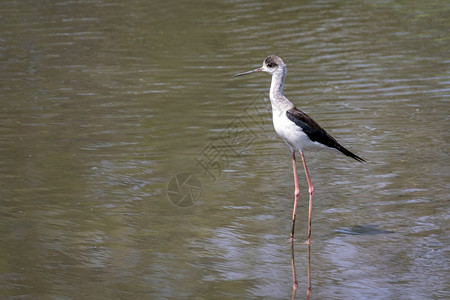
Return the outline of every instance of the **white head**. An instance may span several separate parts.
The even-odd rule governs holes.
[[[249,74],[257,72],[266,72],[272,75],[276,73],[280,73],[282,74],[286,72],[286,66],[281,58],[278,57],[274,55],[273,55],[266,57],[261,68],[254,69],[254,70],[242,73],[235,75],[235,77]]]

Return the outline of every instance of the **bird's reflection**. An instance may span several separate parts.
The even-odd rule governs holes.
[[[295,263],[295,258],[294,243],[291,243],[291,257],[292,279],[293,285],[292,296],[292,300],[296,299],[296,295],[298,288],[298,283],[296,270]],[[311,245],[307,244],[308,249],[307,252],[307,285],[306,300],[309,300],[312,293],[311,274]]]
[[[292,300],[294,300],[296,296],[296,293],[298,288],[298,284],[296,271],[295,264],[294,245],[293,241],[291,244],[291,264],[293,281],[293,285]]]
[[[307,276],[308,286],[306,296],[306,300],[309,300],[312,292],[311,273],[311,246],[312,245],[308,244],[307,259]]]

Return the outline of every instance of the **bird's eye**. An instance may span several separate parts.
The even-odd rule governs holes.
[[[266,65],[270,68],[274,67],[274,64],[273,63],[269,63]]]

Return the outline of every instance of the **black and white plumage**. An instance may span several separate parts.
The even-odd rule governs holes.
[[[274,128],[277,133],[285,142],[289,147],[292,153],[295,190],[295,196],[292,223],[291,242],[293,241],[295,224],[296,213],[299,191],[296,168],[295,151],[299,151],[301,155],[309,188],[309,210],[308,233],[308,245],[311,241],[311,224],[312,202],[314,192],[314,188],[311,182],[303,152],[305,150],[313,150],[319,148],[325,148],[338,151],[360,162],[364,162],[365,160],[349,151],[344,147],[334,138],[329,134],[315,121],[305,113],[295,107],[293,103],[286,98],[283,93],[284,80],[287,72],[286,66],[281,58],[271,55],[264,60],[262,67],[246,72],[234,76],[240,76],[257,72],[266,72],[272,75],[272,79],[270,89],[270,98],[272,110]]]
[[[286,117],[300,127],[302,131],[306,134],[311,142],[320,144],[321,147],[325,146],[326,147],[338,150],[343,154],[363,163],[365,160],[356,155],[348,150],[344,147],[334,138],[329,134],[316,122],[310,117],[305,113],[295,107],[286,111]],[[304,146],[307,147],[307,145]]]

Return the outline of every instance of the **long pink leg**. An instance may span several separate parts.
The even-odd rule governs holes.
[[[312,205],[314,192],[314,188],[311,181],[306,163],[306,161],[304,155],[302,151],[300,151],[307,180],[309,189],[309,203],[308,222],[308,239],[306,243],[309,244],[311,243],[311,232],[312,214]]]
[[[295,149],[292,153],[293,171],[295,188],[295,192],[294,196],[295,196],[294,200],[294,204],[292,218],[292,227],[290,240],[291,244],[293,242],[295,226],[296,214],[297,209],[298,199],[300,192],[300,190],[298,184],[297,171],[296,166]]]

